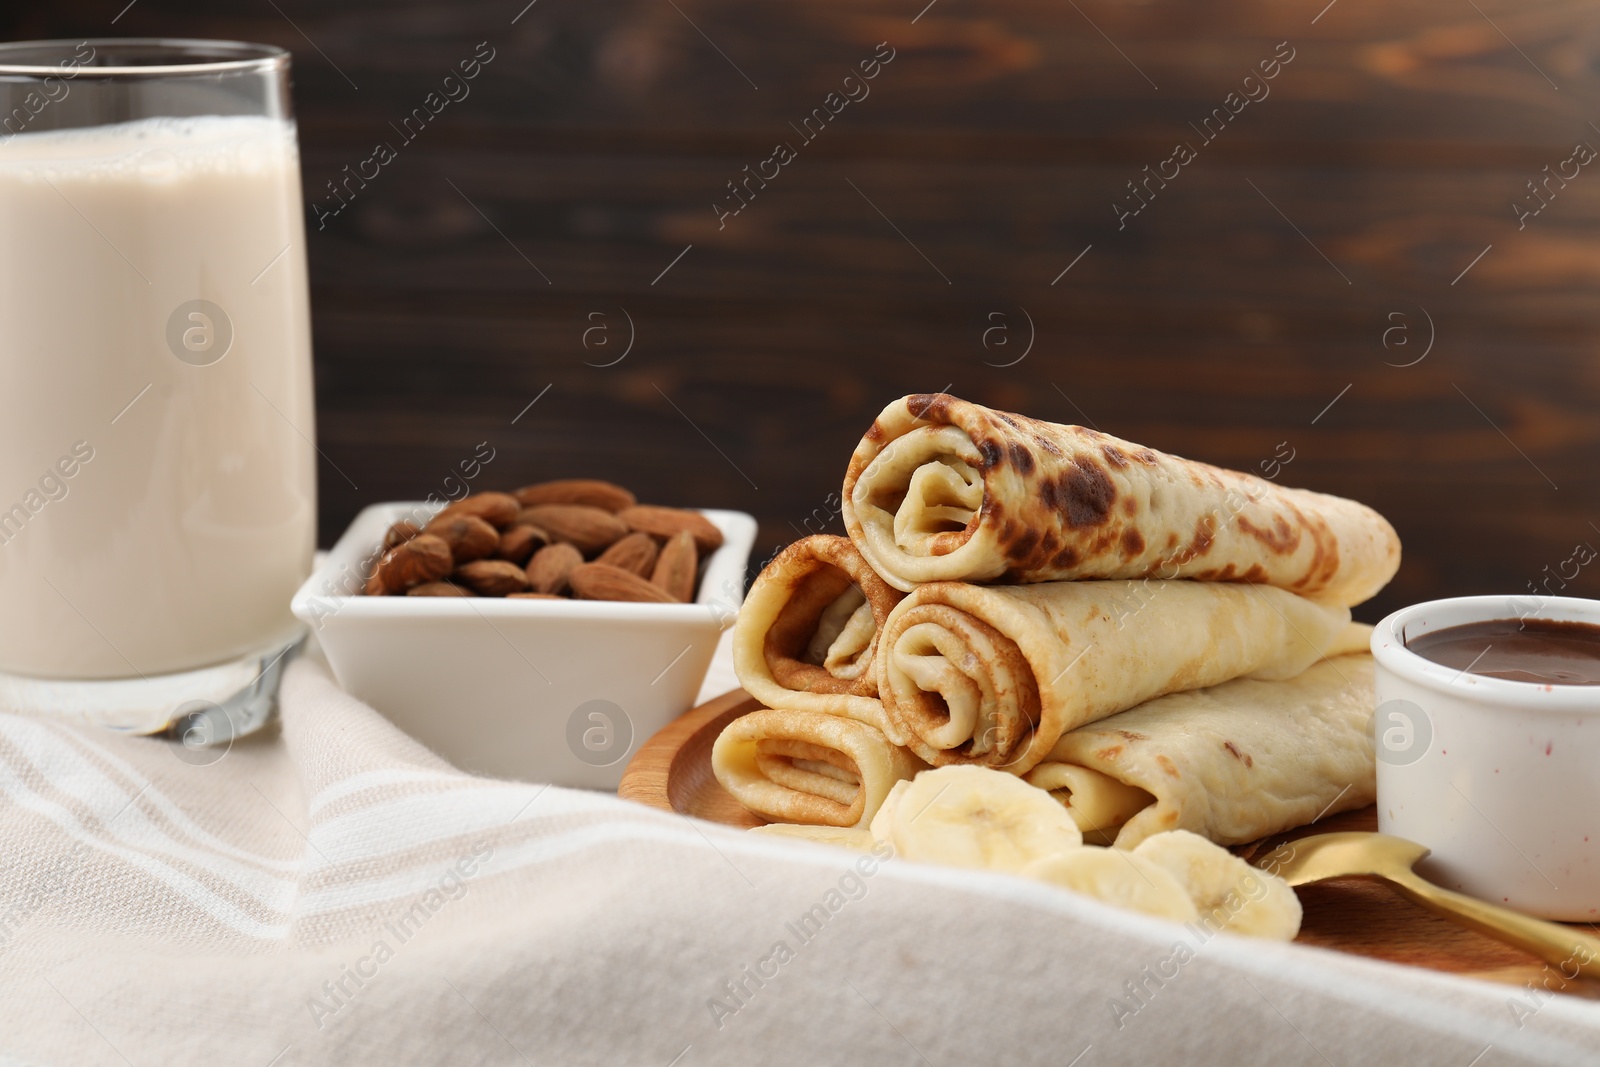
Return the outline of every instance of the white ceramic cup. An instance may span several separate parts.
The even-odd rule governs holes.
[[[1406,649],[1405,642],[1424,633],[1462,624],[1529,617],[1600,624],[1600,601],[1560,597],[1474,596],[1420,603],[1390,615],[1377,625],[1370,642],[1375,661],[1375,731],[1379,831],[1417,842],[1433,850],[1418,871],[1440,885],[1545,918],[1589,922],[1600,920],[1600,686],[1546,685],[1488,677],[1437,664]]]

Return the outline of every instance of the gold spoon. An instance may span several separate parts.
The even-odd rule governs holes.
[[[1600,978],[1600,939],[1563,925],[1526,916],[1515,911],[1436,886],[1415,873],[1412,868],[1431,851],[1411,841],[1379,833],[1338,831],[1287,842],[1254,862],[1257,867],[1279,876],[1293,887],[1340,877],[1377,877],[1394,885],[1404,896],[1430,910],[1532,954],[1561,969],[1564,978],[1580,973]]]

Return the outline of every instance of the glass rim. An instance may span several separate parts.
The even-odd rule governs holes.
[[[291,53],[274,45],[225,40],[178,38],[145,38],[141,37],[51,39],[0,43],[0,77],[57,77],[88,78],[139,78],[263,72],[287,67]],[[86,45],[93,48],[97,59],[103,54],[114,58],[118,51],[170,56],[170,62],[143,63],[124,65],[73,65],[77,49]],[[41,62],[43,54],[58,49],[61,57],[49,63]],[[9,61],[8,55],[34,53],[28,62]]]

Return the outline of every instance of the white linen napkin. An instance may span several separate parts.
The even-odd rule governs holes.
[[[441,1063],[576,1064],[1053,1064],[1205,1062],[1231,1064],[1596,1062],[1600,1006],[1304,948],[1217,936],[1202,944],[1184,927],[1111,909],[1046,886],[750,835],[645,809],[607,795],[464,776],[336,688],[315,658],[288,669],[278,725],[219,752],[10,715],[0,722],[0,1064],[436,1065]]]

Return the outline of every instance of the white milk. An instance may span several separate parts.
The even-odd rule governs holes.
[[[310,567],[315,540],[315,449],[303,221],[293,126],[278,119],[213,118],[147,120],[86,130],[18,135],[0,144],[0,671],[47,677],[106,678],[168,673],[223,661],[293,636],[289,600]],[[232,321],[232,348],[210,365],[226,325],[180,316],[180,360],[166,339],[174,310],[193,300],[211,301]]]

